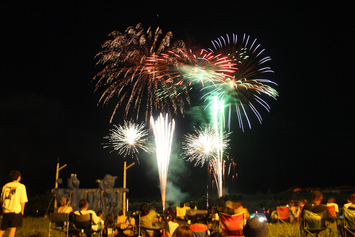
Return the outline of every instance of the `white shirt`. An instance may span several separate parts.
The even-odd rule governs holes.
[[[100,222],[101,218],[97,216],[95,212],[92,210],[84,210],[86,211],[82,210],[84,211],[75,211],[74,214],[77,215],[81,215],[92,214],[92,220],[94,224],[98,224]]]
[[[18,182],[10,182],[3,186],[1,196],[1,200],[4,214],[5,213],[14,213],[18,214],[21,213],[21,204],[24,203],[28,202],[27,194],[26,190],[25,185]]]

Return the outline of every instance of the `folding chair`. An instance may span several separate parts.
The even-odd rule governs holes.
[[[326,206],[328,209],[330,214],[329,218],[332,220],[328,221],[327,220],[327,224],[330,226],[333,222],[333,224],[335,227],[336,229],[337,222],[336,224],[336,219],[337,215],[336,217],[335,206],[333,205],[326,205]]]
[[[87,236],[91,236],[92,232],[93,233],[91,225],[92,225],[92,214],[86,214],[84,215],[74,215],[73,221],[73,225],[74,229],[80,233],[80,236],[84,236],[81,234],[85,233]]]
[[[278,222],[282,221],[280,222],[285,223],[288,221],[288,223],[290,218],[289,215],[289,207],[287,206],[283,207],[277,207],[277,220]]]
[[[192,223],[196,223],[197,219],[197,210],[193,209],[190,209],[186,210],[186,218],[189,224],[189,220]]]
[[[231,237],[232,236],[243,236],[244,218],[244,213],[237,214],[231,215],[221,213],[220,218],[220,226],[221,232]]]
[[[326,225],[327,213],[328,212],[324,211],[320,213],[314,213],[310,211],[304,209],[303,224],[304,222],[303,235],[307,236],[309,234],[314,237],[319,235],[318,234],[321,232],[327,229],[328,229],[328,226]],[[327,236],[331,236],[329,232],[329,235],[325,235]],[[331,233],[331,231],[330,227],[329,230]]]
[[[102,233],[104,237],[113,237],[115,233],[115,229],[113,224],[112,226],[104,226],[103,232]]]
[[[350,209],[346,208],[343,208],[343,214],[344,220],[343,218],[344,228],[343,226],[342,236],[346,236],[344,237],[351,236],[355,236],[355,210]]]
[[[194,232],[195,237],[207,237],[209,234],[208,228],[206,224],[199,223],[195,223],[195,224],[190,225],[190,229]]]
[[[69,213],[50,213],[50,217],[49,230],[49,235],[47,236],[51,236],[52,227],[52,223],[58,224],[57,223],[62,225],[62,231],[64,231],[66,232],[66,236],[68,237],[69,221]]]
[[[326,206],[328,209],[331,215],[331,216],[328,217],[330,218],[335,218],[336,216],[335,210],[335,206],[333,205],[326,205]]]

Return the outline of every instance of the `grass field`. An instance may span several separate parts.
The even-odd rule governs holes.
[[[42,217],[25,217],[23,221],[23,227],[17,229],[16,234],[17,237],[41,237],[48,236],[49,224],[49,220]],[[269,233],[268,237],[299,237],[300,235],[299,224],[269,224]],[[319,236],[325,237],[327,236],[338,236],[338,232],[335,225],[331,225],[332,233],[333,234],[329,235],[328,231],[323,233]],[[51,236],[57,236],[55,237],[65,236],[65,234],[54,230],[55,231],[51,231]],[[4,237],[8,237],[8,232],[5,232]]]

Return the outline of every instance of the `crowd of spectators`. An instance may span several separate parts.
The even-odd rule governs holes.
[[[73,215],[82,215],[91,214],[92,218],[92,229],[96,232],[101,232],[105,235],[114,237],[119,235],[132,236],[137,234],[137,224],[144,232],[143,236],[150,237],[156,237],[164,235],[167,237],[195,237],[194,233],[190,227],[193,224],[188,217],[193,215],[203,218],[192,221],[204,223],[207,227],[208,222],[218,222],[221,213],[229,215],[239,214],[243,213],[243,231],[245,236],[267,236],[269,230],[267,222],[271,223],[276,222],[280,219],[278,208],[265,207],[264,212],[256,215],[254,213],[250,214],[248,210],[241,201],[232,201],[220,202],[215,206],[207,210],[199,210],[194,202],[190,202],[188,206],[182,201],[174,212],[173,207],[168,207],[163,217],[147,203],[142,204],[139,211],[132,212],[130,216],[125,216],[123,210],[120,210],[115,222],[113,214],[107,214],[104,219],[102,211],[96,212],[88,209],[88,202],[85,198],[79,201],[79,210],[73,211],[68,197],[62,197],[60,201],[60,206],[57,210],[58,213],[70,213]],[[320,191],[314,191],[310,203],[307,199],[299,200],[282,200],[278,207],[288,211],[288,221],[292,223],[299,223],[303,221],[303,217],[306,210],[315,213],[321,213],[325,212],[327,221],[331,221],[340,216],[344,208],[347,209],[355,210],[355,194],[351,194],[348,198],[347,202],[342,208],[337,204],[335,198],[329,197],[325,203],[323,195]],[[2,189],[1,200],[3,216],[0,233],[0,237],[2,236],[6,229],[9,229],[9,236],[14,236],[17,227],[21,227],[25,204],[27,200],[26,190],[24,185],[19,183],[21,179],[21,174],[17,171],[12,171],[10,175],[11,182],[6,184]],[[223,233],[218,231],[212,235],[224,237]],[[257,218],[261,216],[265,216],[265,221],[261,221]],[[68,223],[64,223],[66,229]]]

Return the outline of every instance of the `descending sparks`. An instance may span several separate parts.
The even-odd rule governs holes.
[[[169,122],[168,114],[164,117],[161,113],[155,122],[153,117],[151,117],[151,123],[153,130],[155,139],[156,149],[157,163],[158,167],[160,184],[163,209],[165,211],[165,204],[166,186],[168,170],[170,158],[172,143],[173,136],[175,128],[175,121]]]
[[[140,149],[146,152],[149,152],[149,148],[146,145],[148,138],[148,132],[145,128],[145,124],[143,123],[139,124],[135,124],[130,122],[125,121],[123,126],[121,125],[113,125],[115,128],[111,129],[109,135],[103,138],[110,140],[108,142],[103,144],[105,148],[112,147],[116,152],[117,150],[119,155],[123,155],[125,157],[128,155],[137,155]]]
[[[251,41],[249,36],[244,35],[241,39],[238,39],[237,35],[233,34],[231,40],[228,34],[226,38],[221,37],[216,40],[212,41],[214,48],[209,50],[215,53],[220,53],[228,56],[236,65],[238,69],[232,75],[222,82],[218,83],[217,87],[213,86],[204,89],[208,90],[203,97],[207,100],[216,96],[221,100],[228,101],[229,112],[228,123],[228,127],[230,128],[232,113],[232,108],[236,108],[235,109],[239,126],[244,132],[244,123],[247,122],[249,128],[251,128],[251,122],[249,116],[250,110],[252,111],[260,123],[262,123],[262,118],[258,108],[263,108],[270,112],[270,107],[263,97],[270,97],[276,100],[278,93],[274,86],[278,85],[274,82],[263,77],[267,73],[273,73],[270,67],[264,65],[272,59],[268,56],[264,57],[261,56],[265,49],[260,49],[260,44],[256,44],[256,39]]]
[[[144,107],[146,121],[148,115],[152,115],[153,111],[162,110],[167,109],[170,113],[170,106],[175,114],[179,111],[183,113],[184,109],[184,98],[175,94],[175,91],[170,89],[171,85],[167,79],[165,69],[168,65],[160,65],[168,61],[160,62],[157,65],[153,59],[168,49],[173,52],[177,50],[182,44],[178,42],[171,45],[172,32],[168,32],[159,43],[158,37],[163,33],[159,27],[153,32],[150,27],[146,32],[140,23],[135,27],[132,26],[128,27],[125,34],[115,31],[109,35],[114,38],[105,42],[102,47],[102,51],[98,53],[96,57],[100,57],[97,63],[104,65],[103,70],[96,75],[93,80],[96,80],[96,86],[95,91],[99,90],[103,87],[103,92],[98,102],[104,105],[112,100],[116,100],[116,105],[113,111],[110,121],[111,123],[119,106],[125,103],[126,105],[124,114],[126,118],[130,112],[132,117],[135,113],[137,121],[142,107],[142,101],[147,101]],[[155,95],[156,90],[161,90],[170,95],[162,98]],[[181,90],[187,93],[184,89]]]

